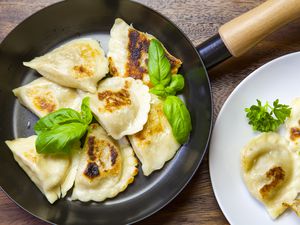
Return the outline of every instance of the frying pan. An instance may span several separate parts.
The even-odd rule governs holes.
[[[0,46],[0,103],[1,107],[0,116],[1,120],[0,135],[0,184],[2,189],[21,207],[41,219],[58,224],[126,224],[138,221],[152,214],[163,207],[181,191],[191,178],[199,166],[206,151],[212,125],[212,108],[210,84],[207,73],[208,69],[232,56],[239,56],[269,33],[300,15],[300,8],[298,0],[270,0],[257,8],[226,24],[221,27],[218,34],[196,48],[192,44],[179,28],[166,18],[153,10],[137,3],[128,1],[94,0],[74,0],[57,3],[36,13],[17,26],[4,40]],[[162,41],[169,51],[184,62],[180,72],[185,76],[186,86],[182,95],[191,114],[193,128],[189,142],[182,146],[173,159],[165,165],[163,169],[154,173],[147,178],[140,172],[134,183],[129,186],[127,190],[116,197],[101,203],[84,203],[76,201],[69,201],[68,198],[62,199],[51,205],[15,162],[11,153],[4,143],[5,140],[33,135],[32,127],[37,118],[18,103],[11,90],[16,87],[23,85],[38,77],[37,73],[22,66],[22,62],[43,54],[66,41],[83,36],[91,36],[99,39],[105,47],[109,38],[109,32],[117,16],[132,24],[138,29],[152,34]]]

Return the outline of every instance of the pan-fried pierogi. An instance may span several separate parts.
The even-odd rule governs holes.
[[[141,79],[146,85],[150,85],[150,81],[148,73],[148,48],[150,44],[150,40],[156,37],[151,35],[137,30],[123,21],[121,18],[117,18],[110,32],[111,36],[109,43],[109,50],[107,56],[108,56],[110,72],[113,76],[127,77],[131,77],[135,79]],[[165,49],[166,55],[171,65],[171,73],[176,74],[178,70],[182,63],[181,60],[173,56]]]
[[[57,48],[42,56],[37,57],[29,62],[23,62],[24,65],[36,70],[46,78],[63,86],[80,89],[84,91],[92,92],[96,91],[97,82],[103,78],[108,72],[108,61],[103,50],[97,40],[89,38],[81,38],[69,42]]]
[[[90,124],[89,131],[81,155],[79,168],[76,176],[74,189],[72,195],[72,200],[78,200],[86,202],[91,200],[96,201],[102,201],[107,198],[111,198],[115,196],[126,189],[129,184],[133,182],[134,178],[138,171],[136,167],[137,165],[137,161],[131,148],[126,138],[115,141],[109,137],[102,127],[97,124]]]

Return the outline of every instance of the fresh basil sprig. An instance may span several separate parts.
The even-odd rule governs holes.
[[[190,115],[188,110],[182,100],[176,96],[168,96],[165,101],[164,103],[163,110],[172,128],[172,131],[174,136],[178,142],[182,144],[188,140],[189,134],[192,129],[192,127]]]
[[[49,114],[38,121],[35,126],[34,129],[38,136],[35,143],[37,152],[41,154],[49,154],[68,153],[71,149],[74,143],[79,141],[82,136],[86,133],[88,126],[91,122],[93,117],[92,113],[89,107],[89,98],[87,97],[83,99],[80,113],[72,109],[68,108],[64,108]]]
[[[150,89],[150,92],[161,97],[166,97],[170,95],[176,95],[176,92],[182,90],[184,86],[184,79],[182,75],[178,74],[171,75],[171,65],[168,59],[165,55],[165,51],[163,47],[159,41],[155,39],[151,39],[148,51],[149,58],[148,61],[148,68],[150,80],[154,87]]]
[[[152,38],[149,48],[148,53],[149,57],[148,62],[148,68],[150,80],[154,87],[150,89],[150,92],[165,99],[164,103],[163,110],[172,128],[173,135],[179,143],[183,144],[188,139],[190,131],[192,130],[191,120],[189,112],[185,105],[179,98],[175,96],[177,92],[184,88],[184,77],[179,74],[171,74],[171,66],[165,54],[164,48],[158,40]]]
[[[179,74],[176,74],[171,76],[171,81],[169,85],[165,87],[165,86],[161,84],[157,84],[157,85],[150,89],[150,92],[161,97],[165,97],[164,98],[170,95],[176,95],[176,93],[184,88],[184,80],[183,76]]]

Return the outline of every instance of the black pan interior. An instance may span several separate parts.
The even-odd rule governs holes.
[[[128,224],[142,219],[160,209],[176,196],[188,182],[198,167],[204,155],[210,133],[212,108],[209,81],[204,67],[194,47],[182,32],[173,24],[161,15],[150,9],[137,3],[128,1],[94,0],[83,1],[79,0],[61,2],[46,8],[31,16],[10,33],[0,46],[0,116],[1,120],[0,133],[0,184],[3,190],[18,204],[29,212],[44,220],[59,224]],[[182,147],[171,161],[161,170],[148,177],[143,176],[141,169],[134,183],[129,186],[126,191],[114,198],[101,203],[84,203],[62,199],[51,205],[30,180],[14,160],[4,141],[20,137],[26,137],[33,134],[33,125],[38,118],[18,103],[12,93],[12,89],[29,82],[40,75],[23,66],[22,62],[43,54],[65,41],[82,36],[94,36],[100,40],[107,41],[110,29],[117,17],[124,19],[127,23],[132,23],[136,28],[154,35],[161,40],[171,53],[182,59],[183,63],[180,73],[184,74],[186,81],[186,86],[182,95],[191,113],[193,128],[189,142]]]

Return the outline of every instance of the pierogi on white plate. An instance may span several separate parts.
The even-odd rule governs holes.
[[[132,79],[134,78],[111,77],[113,78],[107,78],[100,82],[96,94],[83,93],[83,95],[90,97],[90,107],[95,117],[106,131],[111,136],[115,139],[120,139],[126,135],[130,135],[142,130],[144,125],[147,121],[151,98],[150,96],[148,87],[141,82],[143,81]]]
[[[290,105],[291,107],[292,108],[290,117],[287,119],[285,123],[286,127],[286,136],[292,143],[300,148],[300,97],[293,99]]]
[[[107,55],[109,62],[110,73],[114,76],[125,77],[131,77],[135,79],[140,79],[147,85],[151,86],[148,71],[148,48],[150,44],[150,40],[156,37],[151,35],[137,30],[131,26],[127,24],[123,19],[117,18],[110,32],[111,37],[109,41],[109,49]],[[181,60],[173,56],[165,49],[165,53],[171,65],[171,73],[176,74],[178,70],[182,63]]]
[[[63,86],[80,89],[84,91],[95,92],[98,81],[102,79],[108,72],[108,61],[103,50],[97,40],[89,38],[81,38],[69,42],[57,48],[42,56],[35,58],[29,62],[22,63],[26,66],[36,70],[44,77]]]
[[[74,145],[73,149],[69,155],[46,155],[37,153],[35,147],[35,141],[38,136],[34,135],[27,138],[20,138],[13,140],[5,142],[12,152],[15,159],[20,166],[46,197],[49,202],[52,203],[58,199],[64,197],[69,189],[73,186],[79,161],[79,155],[80,143]]]
[[[117,141],[116,141],[109,137],[103,128],[99,125],[94,123],[89,126],[89,129],[83,149],[81,153],[81,157],[79,166],[75,181],[75,186],[72,195],[72,200],[78,200],[86,202],[91,200],[96,201],[102,201],[108,198],[111,198],[115,196],[126,189],[129,184],[133,182],[134,176],[138,173],[138,169],[136,167],[138,163],[134,155],[133,151],[125,137]]]
[[[293,149],[288,140],[276,133],[263,133],[249,142],[244,148],[241,153],[242,173],[245,183],[250,193],[257,199],[263,203],[272,218],[276,218],[284,212],[289,206],[293,204],[300,190],[300,155]]]
[[[42,117],[61,108],[71,108],[75,110],[80,110],[80,107],[82,99],[79,95],[77,91],[74,89],[61,86],[45,78],[41,77],[23,86],[17,88],[13,90],[14,95],[18,98],[19,102],[39,117]]]
[[[180,144],[176,140],[172,132],[172,129],[163,111],[163,101],[156,96],[151,93],[151,106],[147,122],[144,126],[143,130],[133,135],[129,135],[129,139],[134,150],[134,151],[142,164],[142,169],[145,176],[150,175],[153,171],[161,169],[167,161],[171,159],[179,148]]]

